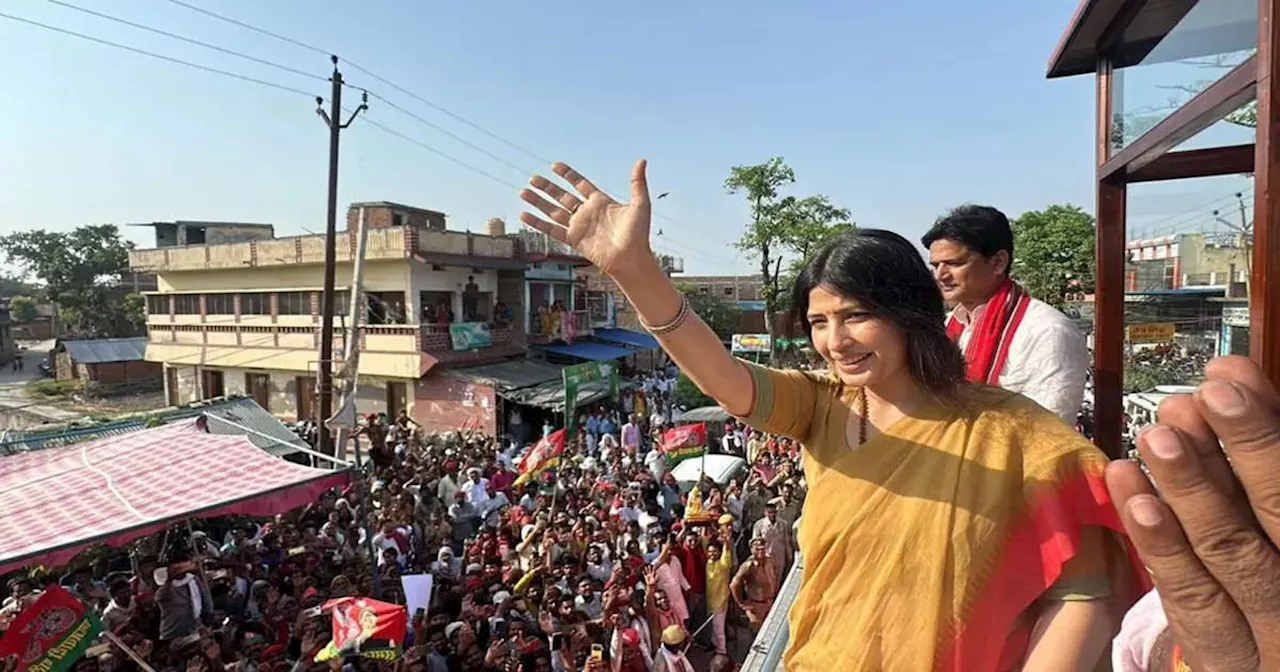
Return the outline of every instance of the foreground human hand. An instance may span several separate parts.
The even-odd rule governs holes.
[[[1168,397],[1159,407],[1159,423],[1141,432],[1137,447],[1159,488],[1158,494],[1137,464],[1124,459],[1108,466],[1105,480],[1127,531],[1154,578],[1175,641],[1192,669],[1226,672],[1280,669],[1280,556],[1275,547],[1280,538],[1280,396],[1256,365],[1243,357],[1221,357],[1206,366],[1206,380],[1194,394]]]
[[[551,169],[570,184],[576,193],[566,191],[544,176],[536,175],[529,180],[533,189],[523,189],[520,195],[523,200],[538,209],[545,217],[526,212],[520,214],[522,222],[562,243],[570,245],[607,275],[617,278],[653,259],[649,241],[651,210],[646,174],[646,163],[642,158],[633,167],[631,182],[631,203],[619,203],[565,163],[556,162]]]

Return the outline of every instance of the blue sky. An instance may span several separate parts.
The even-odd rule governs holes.
[[[188,0],[193,4],[337,53],[542,157],[567,161],[610,190],[622,189],[634,158],[649,158],[652,189],[671,194],[660,202],[661,247],[684,256],[690,273],[748,273],[754,266],[731,246],[747,217],[746,203],[721,188],[730,166],[781,156],[797,171],[796,194],[822,193],[851,211],[859,225],[893,229],[915,239],[949,206],[984,201],[1015,214],[1062,201],[1093,209],[1093,79],[1045,80],[1046,61],[1075,8],[1075,0],[992,0],[980,3],[903,0],[892,3],[806,2],[578,3],[590,10],[511,0],[481,2],[286,0]],[[88,223],[197,219],[271,222],[280,236],[324,229],[327,135],[308,98],[174,65],[0,18],[0,59],[6,64],[8,99],[0,108],[1,232],[38,228],[65,230]],[[492,176],[487,177],[359,121],[344,135],[339,201],[392,200],[449,212],[451,228],[479,230],[488,216],[514,222],[522,206],[514,191],[542,162],[346,67],[347,79],[484,148],[494,159],[374,100],[369,117]],[[326,57],[158,0],[68,1],[321,75],[329,70]],[[327,84],[98,19],[40,0],[21,0],[0,11],[327,96]],[[1130,200],[1134,227],[1155,231],[1193,221],[1249,181],[1234,177],[1134,188]],[[138,228],[129,237],[145,247],[154,241]]]

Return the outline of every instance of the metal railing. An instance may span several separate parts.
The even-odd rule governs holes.
[[[781,587],[773,606],[763,623],[752,644],[747,657],[740,668],[742,672],[771,672],[782,669],[782,660],[789,642],[789,629],[788,618],[790,609],[798,593],[801,584],[803,572],[803,562],[801,557],[797,554],[793,565]]]

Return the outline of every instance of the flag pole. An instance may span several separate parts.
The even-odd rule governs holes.
[[[156,672],[145,660],[123,641],[112,631],[104,628],[101,633],[114,645],[119,648],[128,656],[145,672]]]

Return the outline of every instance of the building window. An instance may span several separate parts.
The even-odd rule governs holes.
[[[174,313],[182,315],[197,315],[201,314],[200,307],[200,296],[195,294],[180,294],[174,296]]]
[[[278,315],[311,315],[311,292],[282,292],[277,295],[278,311]]]
[[[240,300],[240,315],[271,315],[270,295],[266,293],[243,293],[239,294]]]
[[[392,227],[399,227],[407,225],[407,217],[404,213],[392,213]]]
[[[697,288],[698,294],[705,295],[710,294],[710,288],[707,286],[701,286]]]
[[[146,306],[148,315],[165,315],[169,314],[169,296],[161,295],[148,295],[146,298]]]
[[[234,302],[234,295],[230,294],[208,294],[205,299],[206,307],[206,314],[215,315],[235,315]]]
[[[734,295],[734,287],[724,287],[722,291],[724,296],[729,297]]]

